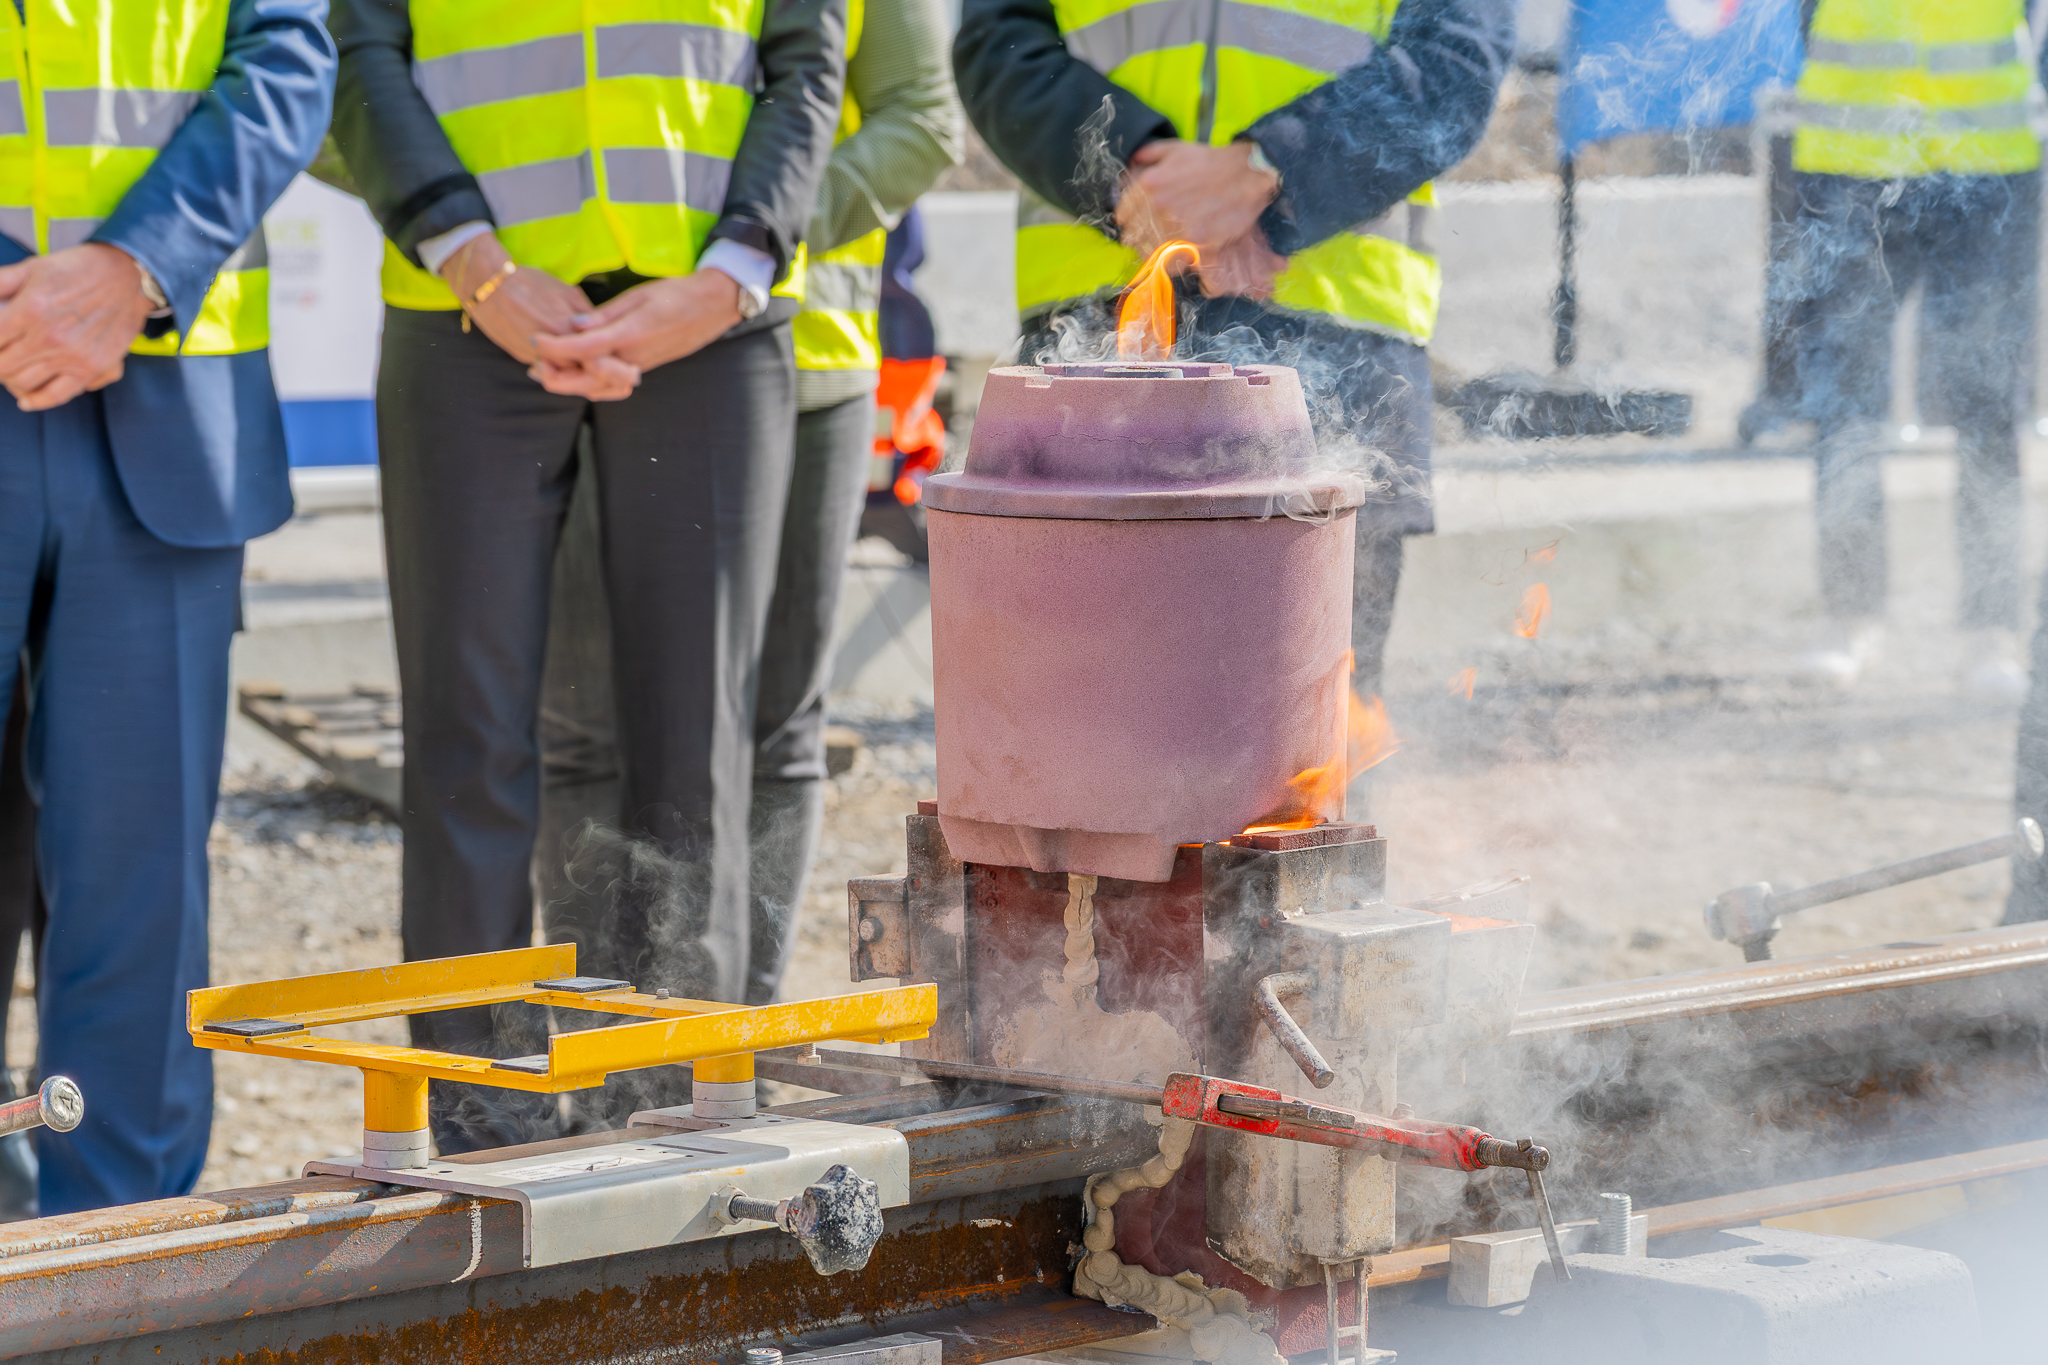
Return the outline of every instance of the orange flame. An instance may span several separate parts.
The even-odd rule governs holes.
[[[1327,763],[1303,770],[1288,781],[1291,796],[1281,810],[1242,831],[1249,834],[1306,829],[1342,818],[1344,792],[1351,778],[1393,756],[1401,742],[1391,726],[1383,700],[1377,695],[1362,696],[1347,688],[1348,707],[1346,730],[1342,751]],[[1348,677],[1351,665],[1347,657],[1344,671]]]
[[[1170,360],[1176,340],[1177,308],[1172,277],[1166,267],[1173,257],[1185,253],[1188,266],[1200,265],[1197,248],[1187,241],[1169,240],[1157,248],[1147,260],[1127,290],[1119,311],[1117,334],[1117,355],[1119,360]]]
[[[1546,584],[1539,582],[1528,588],[1524,595],[1514,623],[1516,633],[1526,639],[1535,639],[1550,615],[1550,595]]]
[[[1447,681],[1447,690],[1449,695],[1469,700],[1473,697],[1477,667],[1467,667],[1452,675]]]

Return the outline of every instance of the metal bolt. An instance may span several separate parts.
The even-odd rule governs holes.
[[[1604,1192],[1599,1195],[1600,1208],[1595,1240],[1595,1252],[1605,1255],[1627,1256],[1629,1252],[1632,1200],[1629,1194]]]
[[[666,999],[670,998],[670,992],[669,988],[663,987],[657,989],[655,994],[657,999]]]
[[[884,927],[880,920],[870,917],[863,917],[859,924],[859,938],[862,943],[874,943],[883,937]]]
[[[53,1076],[43,1082],[37,1094],[0,1105],[0,1134],[8,1134],[46,1125],[54,1131],[68,1132],[78,1127],[84,1117],[85,1103],[77,1084],[67,1077]]]
[[[744,1355],[746,1365],[779,1365],[783,1358],[783,1351],[776,1345],[752,1345],[745,1348]]]

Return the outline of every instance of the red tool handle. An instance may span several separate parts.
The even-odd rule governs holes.
[[[1200,1074],[1176,1073],[1169,1077],[1164,1090],[1163,1113],[1209,1126],[1322,1145],[1368,1151],[1387,1159],[1461,1171],[1475,1171],[1489,1165],[1522,1163],[1485,1159],[1495,1146],[1506,1147],[1479,1130],[1469,1127],[1362,1114],[1299,1101],[1273,1090]],[[1218,1105],[1227,1097],[1263,1102],[1259,1107],[1283,1111],[1270,1116],[1227,1112]]]

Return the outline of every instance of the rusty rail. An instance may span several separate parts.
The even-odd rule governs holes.
[[[264,1359],[269,1365],[490,1359],[503,1365],[616,1358],[701,1360],[737,1342],[775,1334],[790,1343],[976,1321],[974,1331],[948,1342],[947,1365],[964,1365],[1068,1345],[1110,1328],[1142,1330],[1147,1318],[1063,1305],[1062,1288],[1086,1175],[1131,1164],[1151,1153],[1153,1136],[1129,1105],[1028,1094],[952,1110],[960,1087],[925,1083],[783,1107],[786,1112],[897,1126],[912,1144],[912,1206],[895,1212],[869,1274],[819,1279],[784,1238],[760,1234],[612,1258],[597,1275],[588,1267],[518,1268],[519,1223],[509,1204],[316,1179],[0,1228],[0,1356],[90,1354],[103,1363]],[[1881,1040],[1932,1018],[2048,1024],[2048,924],[1982,931],[1929,942],[1533,997],[1521,1013],[1503,1059],[1544,1038],[1636,1048],[1643,1037],[1694,1038],[1704,1018],[1749,1037],[1809,1038],[1810,1023]],[[1750,1193],[1726,1192],[1745,1173],[1731,1168],[1699,1198],[1665,1194],[1651,1214],[1658,1236],[2048,1165],[2048,1144],[2029,1144],[1787,1184],[1752,1179]],[[1442,1248],[1416,1247],[1375,1258],[1371,1283],[1382,1286],[1442,1273]],[[1967,1116],[1948,1115],[1950,1142],[1972,1133]]]

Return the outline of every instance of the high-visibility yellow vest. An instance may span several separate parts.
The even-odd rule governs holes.
[[[1070,52],[1168,117],[1182,139],[1225,145],[1256,120],[1367,59],[1388,34],[1399,0],[1055,0],[1055,13]],[[1275,283],[1274,304],[1326,316],[1342,323],[1426,343],[1435,325],[1442,276],[1426,234],[1434,194],[1427,184],[1389,213],[1297,252]],[[1027,316],[1058,303],[1123,286],[1141,264],[1134,251],[1027,193],[1020,203],[1016,267],[1019,310]]]
[[[514,261],[572,282],[622,267],[653,278],[689,274],[722,210],[733,161],[752,110],[764,0],[615,0],[600,7],[573,0],[411,0],[415,81],[492,209],[497,235]],[[411,309],[453,309],[460,305],[443,280],[411,264],[387,242],[383,281],[386,302]]]
[[[0,232],[40,254],[83,244],[141,176],[212,83],[222,56],[229,0],[26,0],[24,14],[10,0],[0,4]],[[146,354],[215,355],[257,350],[268,344],[267,257],[260,228],[219,272],[187,337],[138,338],[130,350]]]
[[[792,325],[797,369],[816,372],[880,371],[879,310],[882,264],[887,232],[878,228],[847,244],[808,259],[800,291],[803,304]],[[850,87],[844,97],[835,145],[859,130],[862,115]],[[852,0],[849,11],[847,56],[850,63],[859,46],[864,24],[864,0]]]
[[[1820,0],[1812,21],[1801,78],[1793,161],[1796,170],[1882,179],[1936,174],[2014,174],[2040,165],[2040,143],[2030,124],[2030,91],[2034,81],[2023,0]]]

